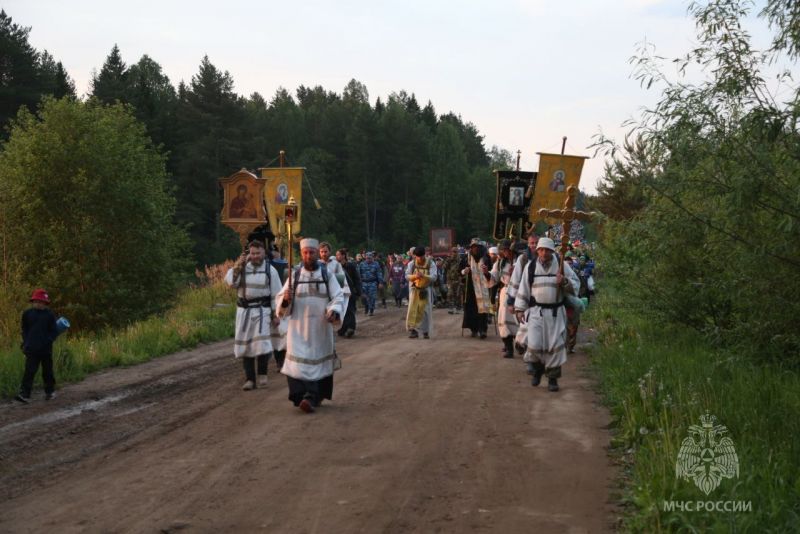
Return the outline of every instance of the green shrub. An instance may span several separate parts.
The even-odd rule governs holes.
[[[800,518],[800,443],[796,438],[800,433],[800,379],[795,372],[777,363],[764,363],[753,350],[735,349],[713,344],[696,331],[662,321],[644,311],[627,305],[622,293],[610,287],[605,279],[602,299],[596,299],[585,317],[598,331],[598,342],[592,353],[592,363],[613,418],[615,452],[624,462],[624,490],[623,503],[627,505],[623,530],[639,532],[786,532],[794,530]],[[740,473],[738,478],[724,480],[708,497],[691,482],[675,478],[675,468],[678,452],[690,426],[699,424],[699,417],[706,413],[714,414],[729,431],[739,459]],[[752,501],[752,513],[664,511],[664,501],[709,501]]]

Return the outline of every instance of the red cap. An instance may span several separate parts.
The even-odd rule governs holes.
[[[43,289],[37,289],[33,291],[30,300],[29,298],[30,302],[39,301],[49,304],[50,302],[49,296],[47,292]]]

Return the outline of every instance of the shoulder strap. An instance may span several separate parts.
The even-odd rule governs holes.
[[[322,280],[325,285],[327,296],[329,303],[332,299],[329,288],[327,267],[324,263],[318,262],[319,267],[320,265]],[[293,292],[293,302],[296,295],[299,278],[300,273],[302,266],[298,266],[295,270],[294,275],[294,282],[292,290]]]
[[[321,272],[322,278],[324,282],[329,303],[332,299],[330,293],[328,281],[327,265],[323,264],[321,266]]]
[[[532,285],[536,275],[535,276],[536,266],[536,262],[529,260],[527,264],[528,270],[528,285],[530,286]]]

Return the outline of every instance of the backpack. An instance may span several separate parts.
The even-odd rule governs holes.
[[[292,288],[292,305],[290,309],[289,315],[291,315],[293,308],[293,304],[295,301],[299,276],[303,265],[299,265],[294,270]],[[328,274],[326,265],[321,262],[317,262],[321,270],[322,281],[325,285],[328,302],[332,300],[331,298],[328,281]],[[307,282],[301,282],[304,283],[314,283],[319,285],[320,281],[311,281]]]
[[[529,307],[538,306],[545,309],[552,309],[553,317],[556,317],[558,308],[565,305],[565,299],[562,291],[562,299],[558,302],[550,304],[537,303],[531,291],[531,295],[529,299]],[[557,276],[554,274],[536,274],[536,262],[532,260],[527,263],[528,269],[528,284],[530,288],[532,286],[536,277],[546,277],[548,278]]]

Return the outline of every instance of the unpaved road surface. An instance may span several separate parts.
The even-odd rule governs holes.
[[[334,399],[312,414],[303,414],[287,400],[287,384],[270,363],[269,387],[244,393],[242,368],[231,356],[231,341],[209,345],[130,368],[109,370],[59,390],[59,398],[45,403],[40,389],[29,406],[4,401],[0,409],[0,532],[267,532],[322,533],[602,532],[611,530],[613,509],[608,496],[614,473],[606,454],[609,419],[582,370],[586,357],[578,351],[566,366],[559,394],[531,387],[520,358],[503,360],[494,332],[485,341],[460,335],[461,316],[435,310],[435,338],[428,340],[406,338],[403,309],[390,308],[366,319],[362,314],[356,338],[337,342],[344,368],[335,375]]]

